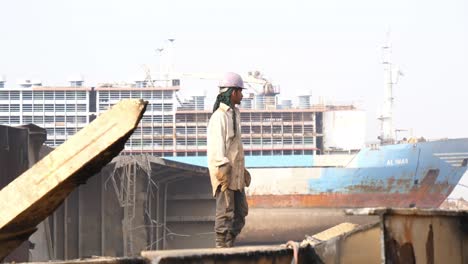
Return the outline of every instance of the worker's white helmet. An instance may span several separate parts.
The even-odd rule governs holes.
[[[218,86],[220,89],[220,93],[223,92],[227,91],[226,87],[227,88],[238,88],[245,89],[244,84],[244,83],[241,76],[238,74],[232,72],[229,72],[225,73]]]

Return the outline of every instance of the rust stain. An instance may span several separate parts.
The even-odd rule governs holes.
[[[432,204],[432,207],[437,208],[445,200],[446,196],[444,193],[449,193],[453,188],[448,182],[440,183],[436,184],[436,180],[439,174],[439,169],[431,169],[426,172],[426,175],[420,183],[421,184],[416,185],[411,189],[411,193],[413,193],[414,204],[418,207],[430,207],[429,204]],[[435,194],[443,194],[437,196]]]
[[[394,239],[390,237],[386,242],[386,248],[385,253],[386,263],[405,263],[411,264],[416,263],[415,255],[414,250],[412,243],[407,242],[401,245]]]
[[[407,207],[411,202],[420,199],[412,193],[366,193],[352,194],[322,193],[324,194],[306,195],[254,195],[246,197],[250,207],[266,208],[279,207],[296,207],[301,208],[321,207],[325,208],[342,207],[375,207],[379,206],[398,207]],[[417,204],[418,207],[423,208],[433,208],[440,200],[444,200],[445,196],[442,194],[433,194],[427,196]]]
[[[354,185],[347,188],[348,192],[386,192],[388,193],[395,189],[400,190],[409,190],[411,186],[412,180],[404,179],[396,179],[393,177],[388,179],[386,184],[384,184],[382,180],[375,180],[371,181],[364,185],[363,184],[359,185]],[[413,178],[411,177],[406,177],[411,179]]]
[[[429,226],[429,230],[427,239],[426,244],[426,263],[430,264],[434,264],[434,241],[433,228],[431,223]]]
[[[413,228],[413,219],[411,218],[406,217],[405,219],[404,217],[404,233],[405,241],[403,242],[413,242],[412,232]]]

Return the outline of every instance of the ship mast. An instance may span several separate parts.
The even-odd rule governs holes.
[[[385,83],[384,94],[384,99],[382,112],[378,119],[380,120],[381,125],[381,129],[379,138],[381,144],[392,144],[396,142],[395,131],[393,125],[393,86],[398,82],[398,78],[401,73],[392,63],[391,58],[391,52],[392,54],[390,39],[388,36],[387,43],[382,47],[383,59],[382,63],[384,66],[384,79]]]

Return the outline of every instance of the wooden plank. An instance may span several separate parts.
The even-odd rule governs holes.
[[[123,100],[107,111],[102,114],[96,119],[37,163],[0,191],[0,245],[0,259],[4,258],[8,252],[12,250],[31,235],[36,229],[36,225],[50,215],[77,186],[85,183],[87,179],[95,174],[124,148],[124,144],[131,135],[138,124],[146,108],[147,102],[138,99]]]

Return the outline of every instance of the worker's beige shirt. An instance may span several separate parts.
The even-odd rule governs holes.
[[[241,137],[240,112],[236,107],[233,109],[221,102],[219,107],[212,115],[209,121],[208,128],[207,148],[208,164],[214,197],[217,188],[220,184],[216,177],[218,171],[218,167],[226,163],[230,163],[232,167],[229,189],[234,190],[240,190],[245,187],[244,174],[244,152]],[[237,132],[234,137],[233,121],[232,116],[234,111],[236,111],[236,118]]]

